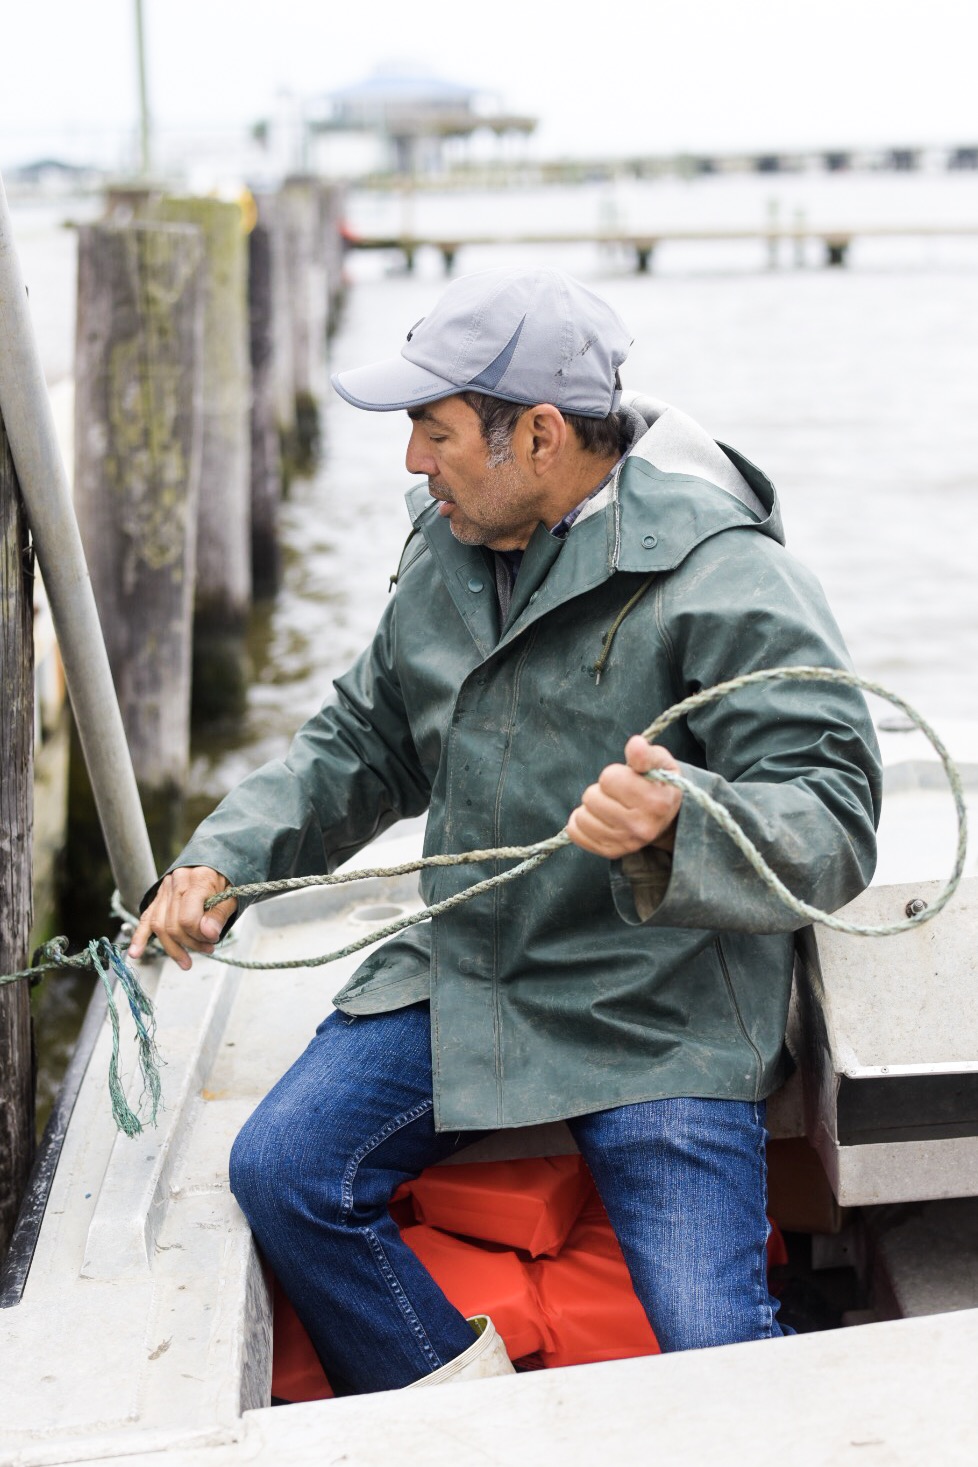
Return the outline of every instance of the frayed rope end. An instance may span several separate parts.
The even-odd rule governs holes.
[[[106,994],[112,1033],[112,1051],[109,1067],[109,1085],[113,1116],[119,1129],[131,1138],[141,1134],[146,1125],[156,1126],[161,1100],[161,1083],[159,1071],[162,1060],[155,1042],[155,1017],[152,1003],[119,949],[105,937],[90,942],[87,949],[93,967],[98,974]],[[139,1064],[144,1083],[137,1110],[133,1110],[125,1097],[119,1073],[119,1019],[112,982],[113,973],[127,1001],[136,1031]],[[145,1102],[149,1114],[142,1115]]]

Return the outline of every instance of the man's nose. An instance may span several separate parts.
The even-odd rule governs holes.
[[[437,463],[416,427],[412,430],[407,449],[405,463],[408,472],[413,475],[424,475],[428,477],[434,477],[437,473]]]

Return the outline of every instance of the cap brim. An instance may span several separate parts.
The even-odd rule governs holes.
[[[352,406],[373,411],[392,411],[409,409],[456,394],[464,389],[399,356],[387,361],[333,374],[330,380],[337,393]]]

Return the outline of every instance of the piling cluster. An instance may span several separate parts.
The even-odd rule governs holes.
[[[35,748],[46,745],[50,712],[35,694],[32,545],[43,548],[46,586],[81,738],[73,728],[68,783],[68,843],[62,864],[59,926],[88,935],[104,925],[113,884],[133,903],[181,842],[192,724],[241,716],[247,688],[246,632],[253,601],[273,595],[279,583],[278,507],[293,475],[311,470],[317,460],[329,336],[336,322],[343,280],[339,191],[316,178],[294,177],[273,193],[234,199],[173,197],[146,187],[110,191],[102,219],[79,228],[75,398],[74,526],[54,422],[35,345],[0,180],[0,252],[5,333],[0,339],[4,391],[0,422],[0,675],[5,711],[0,732],[0,974],[20,971],[28,961],[30,939],[50,935],[34,916]],[[0,1258],[11,1233],[34,1150],[34,1060],[29,987],[22,981],[0,986]],[[137,790],[149,830],[131,829]],[[114,831],[111,868],[100,824]],[[128,742],[137,787],[119,755]]]
[[[144,810],[158,863],[164,866],[178,840],[189,762],[191,724],[205,725],[243,712],[248,678],[245,635],[252,601],[273,595],[279,582],[278,510],[292,476],[311,469],[318,456],[328,337],[335,324],[342,290],[340,201],[336,187],[305,177],[288,179],[276,192],[237,199],[169,196],[146,189],[113,191],[102,219],[79,229],[75,399],[75,505]],[[72,865],[88,867],[86,830],[98,849],[97,823],[80,768],[72,783]]]

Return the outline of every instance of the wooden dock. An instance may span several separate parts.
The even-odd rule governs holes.
[[[809,242],[821,248],[823,263],[831,268],[845,266],[854,239],[978,237],[978,222],[968,224],[886,224],[830,228],[815,227],[800,223],[792,227],[771,227],[666,228],[636,233],[613,229],[528,233],[488,233],[452,236],[430,233],[362,234],[345,227],[342,239],[347,250],[377,250],[400,251],[410,272],[420,250],[427,247],[441,254],[446,273],[451,273],[460,250],[467,247],[497,245],[546,246],[588,243],[633,255],[638,273],[649,273],[656,249],[663,244],[759,241],[765,248],[768,268],[778,268],[784,248],[789,247],[794,265],[801,268],[806,262]]]

